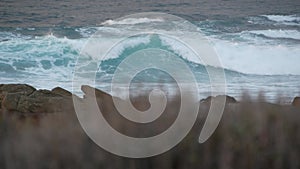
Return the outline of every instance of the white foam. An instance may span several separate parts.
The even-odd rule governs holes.
[[[253,38],[246,42],[242,42],[237,40],[233,41],[227,40],[221,40],[216,37],[212,39],[212,41],[224,68],[248,74],[270,75],[285,74],[291,74],[300,75],[299,63],[300,49],[300,44],[289,45],[281,44],[278,42],[271,44],[265,43],[265,41],[260,39],[258,40]],[[169,46],[171,50],[172,50],[179,55],[188,60],[195,63],[204,64],[193,51],[188,49],[184,44],[176,40],[163,36],[159,36],[163,45]],[[105,59],[118,58],[126,48],[134,47],[140,44],[148,44],[151,40],[149,36],[141,37],[142,36],[132,38],[120,43],[111,50]],[[292,30],[282,31],[284,30],[259,30],[257,31],[248,31],[247,33],[263,34],[266,36],[277,38],[299,38],[296,32],[299,34],[299,32]],[[107,50],[107,46],[101,45],[102,50]],[[242,33],[237,33],[236,36],[245,35],[246,32]],[[103,41],[109,41],[109,39]]]
[[[241,32],[241,35],[246,35],[250,33],[251,34],[263,35],[267,37],[274,38],[287,38],[300,40],[300,32],[296,30],[280,30],[282,29],[277,30],[273,30],[269,29],[271,30],[261,30],[249,31],[245,31]]]
[[[9,32],[0,32],[0,42],[2,41],[6,41],[14,39],[29,39],[31,38],[30,36],[20,35],[22,34],[17,34]]]
[[[249,41],[243,42],[236,40],[225,40],[215,36],[212,40],[216,50],[225,69],[226,68],[245,73],[266,75],[283,74],[293,74],[300,75],[299,63],[300,49],[300,44],[282,44],[281,41],[276,41],[271,45],[270,43],[266,43],[263,38],[258,39],[255,37],[248,36],[251,34],[261,34],[268,37],[277,38],[291,38],[300,40],[300,32],[296,30],[256,30],[254,31],[245,31],[241,33],[233,34],[237,37],[248,38]],[[66,38],[58,38],[50,34],[50,35],[28,39],[25,39],[9,34],[10,40],[1,42],[0,51],[1,58],[8,60],[6,63],[12,64],[13,61],[21,59],[26,60],[31,60],[39,62],[42,60],[49,60],[53,63],[55,59],[65,57],[77,59],[78,54],[64,53],[64,49],[71,50],[79,53],[88,39],[84,38],[74,40]],[[111,41],[116,40],[109,36],[101,40],[101,45],[97,44],[87,47],[95,50],[89,50],[89,55],[98,58],[103,56],[99,55],[99,51],[107,51],[110,47],[111,49],[105,59],[110,59],[119,57],[124,51],[127,48],[131,48],[141,44],[149,44],[151,39],[150,36],[144,36],[132,37],[120,42],[119,44],[111,48]],[[199,58],[194,53],[181,43],[175,40],[161,36],[160,37],[163,45],[169,46],[176,53],[188,60],[197,63],[203,64]],[[53,76],[57,76],[71,74],[72,69],[61,67],[62,68],[54,67],[50,70],[45,70],[37,68],[27,69],[31,74],[37,72],[41,74],[53,73]],[[115,28],[106,30],[108,33],[120,30]],[[104,29],[102,26],[96,29]],[[116,38],[117,42],[121,39]],[[188,39],[193,37],[184,37]],[[52,57],[52,55],[56,55],[60,55]],[[52,69],[58,69],[55,71]]]
[[[137,37],[132,37],[128,38],[124,41],[121,40],[123,39],[115,38],[105,38],[103,37],[99,39],[98,38],[92,39],[90,39],[88,43],[84,48],[83,52],[95,60],[102,60],[113,59],[119,57],[123,52],[126,48],[132,48],[138,45],[143,44],[147,44],[151,41],[149,36],[139,36]]]
[[[260,15],[264,17],[265,17],[270,20],[273,21],[283,24],[290,25],[300,25],[300,17],[295,15]]]
[[[300,45],[290,46],[281,45],[255,44],[251,44],[244,42],[234,42],[226,40],[213,39],[215,46],[216,51],[218,54],[222,63],[225,68],[248,74],[268,75],[285,74],[291,74],[300,75],[299,63],[300,49]]]
[[[138,37],[134,37],[126,39],[126,41],[122,41],[117,45],[112,48],[106,57],[110,59],[112,58],[116,58],[120,56],[124,50],[128,48],[132,48],[138,45],[142,44],[146,44],[150,43],[150,36],[140,36]]]
[[[190,49],[181,42],[178,40],[173,39],[165,36],[161,36],[159,37],[161,40],[163,45],[169,46],[173,51],[185,59],[186,59],[192,62],[200,64],[204,64],[203,63],[197,55]]]
[[[15,63],[24,68],[19,69],[20,72],[34,74],[40,76],[45,76],[45,78],[53,79],[58,81],[66,77],[71,75],[72,70],[70,69],[70,65],[72,61],[74,62],[85,40],[83,39],[72,40],[65,37],[63,38],[58,38],[51,34],[45,36],[32,38],[30,39],[16,37],[11,38],[10,40],[1,42],[0,49],[0,54],[2,59],[6,59],[1,61],[12,66],[17,70],[18,66],[14,65]],[[62,60],[65,59],[70,60],[68,65],[57,66],[53,63],[58,60]],[[41,61],[47,61],[51,63],[51,69],[44,69]]]
[[[127,19],[119,20],[107,20],[100,24],[103,25],[131,25],[144,23],[157,22],[163,22],[164,20],[160,18],[125,18]]]

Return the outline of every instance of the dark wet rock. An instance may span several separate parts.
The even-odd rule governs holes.
[[[211,96],[210,96],[205,99],[203,99],[199,102],[202,103],[211,103],[211,100],[214,99],[219,100],[225,97],[226,97],[226,103],[237,103],[237,100],[233,97],[225,95],[226,96],[222,95],[219,95],[215,97]]]
[[[237,101],[234,97],[228,96],[226,96],[226,103],[237,103]],[[221,96],[216,96],[219,97]]]
[[[296,107],[300,107],[300,97],[295,97],[292,103],[292,105]]]
[[[6,94],[7,93],[0,93],[0,110],[2,106],[2,104],[1,104]]]
[[[53,107],[58,107],[58,105],[62,100],[58,98],[48,97],[44,95],[38,95],[39,92],[34,92],[37,94],[28,96],[19,94],[20,93],[10,93],[6,94],[6,95],[2,102],[2,107],[9,112],[29,113],[45,113],[50,112],[55,108]],[[53,103],[53,99],[54,100],[58,101],[57,102],[56,106],[55,104],[50,104],[51,102]]]
[[[53,89],[52,91],[48,90],[37,90],[29,85],[21,84],[9,84],[7,85],[0,85],[0,98],[1,106],[0,108],[4,109],[8,112],[29,113],[47,113],[70,112],[74,112],[72,97],[66,97],[73,95],[71,93],[63,89],[58,87]]]
[[[7,93],[4,97],[2,101],[2,105],[1,107],[9,111],[17,111],[17,108],[19,100],[21,96],[20,94],[16,93]]]
[[[212,98],[214,97],[210,96],[204,99],[202,99],[201,98],[200,103],[210,103]]]
[[[70,97],[72,96],[72,93],[60,87],[55,87],[57,88],[53,88],[51,91],[52,93],[63,96]]]
[[[0,108],[3,108],[3,103],[4,105],[4,106],[9,108],[10,109],[16,109],[16,106],[21,95],[29,95],[33,93],[36,89],[26,84],[1,84],[0,87]],[[6,100],[4,104],[3,102],[4,98]]]
[[[0,93],[18,93],[24,95],[29,95],[33,93],[33,92],[37,90],[31,86],[30,86],[26,84],[1,84],[0,87]]]
[[[98,105],[102,112],[103,113],[109,114],[112,112],[117,112],[114,102],[115,101],[119,101],[119,103],[123,102],[123,100],[117,97],[111,95],[105,92],[87,85],[83,85],[81,88],[81,89],[84,93],[85,94],[83,100],[87,100],[85,99],[90,98],[96,97],[96,100]]]
[[[21,96],[19,100],[18,104],[15,110],[14,111],[25,113],[42,113],[42,112],[46,113],[48,111],[44,109],[44,103],[46,103],[45,99],[37,99],[24,96]]]
[[[98,98],[103,98],[101,99],[107,98],[111,98],[113,97],[109,94],[105,92],[100,90],[87,85],[82,85],[81,89],[84,93],[86,98],[87,97],[91,97],[96,96]]]
[[[69,100],[64,99],[60,97],[48,97],[38,98],[24,97],[25,96],[21,97],[18,104],[17,109],[18,112],[39,113],[56,113],[69,111],[72,104]]]
[[[49,90],[38,90],[34,91],[31,95],[28,95],[32,98],[43,98],[58,97],[62,97],[61,95],[57,94],[54,93]]]

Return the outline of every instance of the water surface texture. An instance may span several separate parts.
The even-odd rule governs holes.
[[[76,0],[64,1],[34,1],[30,0],[18,1],[0,1],[0,83],[27,83],[39,88],[45,88],[49,89],[58,86],[64,87],[70,90],[72,85],[72,77],[76,60],[89,37],[97,31],[105,31],[109,34],[119,32],[136,24],[144,24],[151,27],[158,22],[164,23],[164,20],[153,20],[145,18],[141,20],[130,19],[132,20],[115,21],[118,17],[139,12],[165,12],[184,18],[194,24],[208,37],[215,49],[225,70],[227,83],[227,93],[238,98],[243,90],[248,90],[250,94],[256,97],[260,91],[264,91],[267,99],[271,100],[279,95],[286,99],[285,102],[289,102],[292,98],[300,93],[300,1],[291,0],[281,1],[273,0],[261,1],[247,0],[235,1],[231,0],[201,1],[189,1],[169,0],[161,2],[149,1],[80,1]],[[183,58],[193,71],[198,79],[201,92],[206,93],[209,88],[205,81],[205,67],[200,63],[195,63],[190,57],[185,55],[179,46],[173,43],[169,43],[159,36],[135,37],[121,48],[118,53],[102,62],[97,76],[99,83],[109,82],[118,64],[130,53],[151,46],[171,51],[179,57]],[[150,83],[157,82],[158,83],[163,75],[156,72],[147,71],[140,74],[137,79],[144,80],[153,79]],[[122,25],[114,29],[110,27],[115,25]],[[108,91],[107,86],[99,86]]]

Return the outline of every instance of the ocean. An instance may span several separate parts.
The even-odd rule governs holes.
[[[26,83],[38,88],[49,89],[59,86],[71,91],[75,67],[82,50],[92,35],[99,31],[109,35],[119,34],[137,25],[141,27],[173,30],[168,28],[170,23],[162,18],[138,18],[117,19],[118,17],[141,12],[164,12],[180,17],[195,25],[198,29],[211,43],[216,52],[225,71],[226,83],[226,94],[239,98],[243,97],[242,93],[247,92],[251,97],[255,98],[263,94],[268,101],[277,102],[278,95],[283,99],[279,102],[288,103],[296,96],[300,94],[300,1],[257,1],[249,0],[235,1],[231,0],[203,1],[166,1],[160,2],[150,1],[146,2],[142,1],[71,1],[60,2],[56,1],[0,1],[0,83]],[[111,93],[109,85],[118,66],[126,56],[139,50],[154,47],[173,52],[187,64],[195,75],[200,89],[200,97],[205,99],[209,94],[210,85],[205,66],[215,66],[198,63],[176,43],[170,43],[158,35],[144,35],[146,36],[133,37],[119,48],[113,55],[102,60],[98,64],[99,68],[96,77],[96,87]],[[152,70],[145,70],[134,79],[138,83],[160,84],[163,79],[172,87],[171,79],[166,81],[168,75]],[[94,58],[86,56],[87,63],[93,63]],[[73,91],[80,95],[80,90]]]

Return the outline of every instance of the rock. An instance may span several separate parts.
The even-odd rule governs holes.
[[[8,94],[3,101],[2,105],[6,110],[10,112],[29,113],[54,113],[71,111],[73,110],[73,106],[71,98],[67,99],[63,97],[44,97],[46,96],[38,97],[32,97],[23,95],[15,94]]]
[[[34,91],[31,95],[28,95],[32,98],[42,98],[57,97],[63,97],[60,95],[55,93],[48,90],[38,90]]]
[[[2,106],[0,108],[2,108],[9,112],[30,113],[53,113],[70,111],[74,111],[72,97],[65,97],[73,95],[69,92],[59,87],[53,89],[52,91],[46,90],[37,90],[32,87],[28,85],[20,84],[11,84],[9,85],[0,85],[0,101],[2,102]]]
[[[2,103],[7,94],[13,94],[8,96],[7,101],[5,104],[6,106],[11,107],[15,106],[17,103],[20,95],[29,95],[33,93],[36,89],[31,86],[24,84],[1,84],[0,87],[0,108],[2,108]],[[8,101],[8,100],[12,102],[10,104]]]
[[[18,93],[24,95],[29,95],[33,93],[33,92],[37,90],[31,86],[30,86],[26,84],[4,84],[0,85],[0,93]]]
[[[292,105],[296,107],[300,107],[300,97],[295,97],[292,103]]]
[[[114,101],[118,101],[120,103],[124,102],[123,100],[117,97],[111,95],[105,92],[87,85],[83,85],[81,88],[85,95],[83,100],[87,100],[87,98],[91,98],[96,96],[96,100],[99,107],[102,113],[106,114],[110,114],[113,112],[118,112],[116,109]]]
[[[46,104],[48,102],[44,100],[46,99],[40,99],[32,98],[24,96],[21,96],[19,100],[18,104],[15,111],[21,112],[24,113],[46,113],[47,111],[46,107],[44,107]]]
[[[41,107],[42,105],[42,101],[38,99],[34,99],[29,97],[25,95],[21,95],[17,93],[8,93],[5,97],[2,103],[2,107],[9,112],[14,112],[27,113],[31,113],[36,112],[37,107]]]
[[[210,96],[204,99],[202,99],[201,98],[200,103],[210,103],[212,98],[214,97]]]
[[[2,106],[2,102],[6,94],[7,93],[0,93],[0,110]]]
[[[21,96],[20,94],[16,93],[7,93],[3,99],[2,102],[2,106],[0,107],[4,108],[9,111],[17,111],[17,108],[19,100]]]
[[[105,92],[98,89],[96,89],[90,86],[86,85],[82,85],[81,89],[84,93],[86,98],[87,97],[96,96],[97,98],[106,99],[111,99],[112,97],[111,95]]]
[[[212,98],[213,99],[217,99],[218,100],[222,98],[222,97],[226,97],[226,103],[237,103],[236,99],[233,97],[225,95],[219,95],[215,97],[211,96],[210,96],[205,99],[203,99],[199,102],[202,103],[211,103]]]
[[[56,113],[69,111],[69,107],[72,106],[72,103],[65,99],[60,97],[45,97],[37,99],[38,98],[32,98],[24,96],[22,97],[21,97],[18,104],[17,109],[18,112],[35,113]]]
[[[226,94],[226,103],[237,103],[237,101],[234,97],[228,96]],[[217,96],[217,98],[220,97],[225,97],[223,96]]]
[[[72,93],[60,87],[55,87],[57,88],[53,88],[51,91],[52,93],[57,94],[63,96],[68,96],[66,97],[72,96]]]

